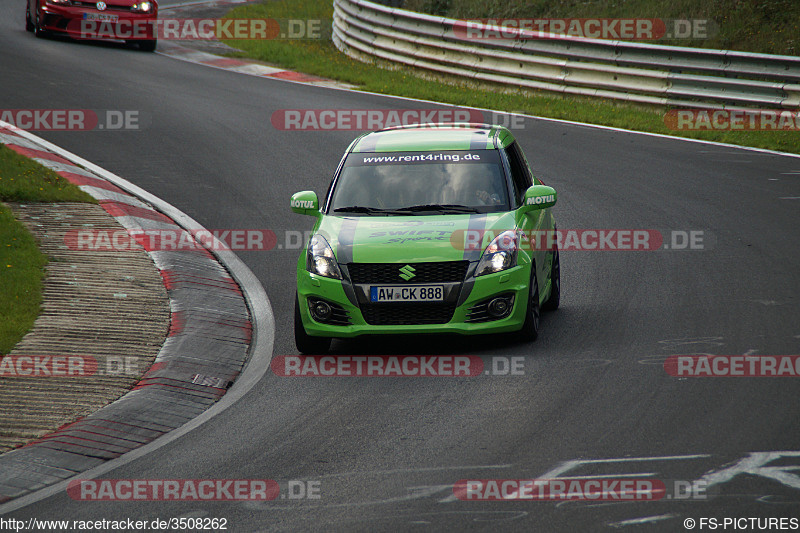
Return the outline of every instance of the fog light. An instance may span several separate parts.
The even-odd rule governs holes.
[[[331,317],[332,309],[330,305],[323,301],[312,301],[310,306],[310,310],[313,318],[318,321],[326,321]]]
[[[511,307],[511,303],[508,297],[498,297],[490,301],[487,308],[488,313],[493,317],[498,318],[507,315],[510,311]]]

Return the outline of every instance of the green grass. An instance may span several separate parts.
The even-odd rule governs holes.
[[[53,171],[24,156],[23,156],[0,144],[0,201],[23,202],[73,202],[96,203],[93,198]]]
[[[610,1],[562,0],[556,2],[549,0],[527,0],[523,2],[511,2],[507,0],[405,0],[404,8],[458,19],[491,18],[621,18],[704,19],[716,22],[718,32],[706,39],[682,40],[659,40],[660,44],[746,51],[796,56],[800,54],[800,2],[793,0],[639,0]]]
[[[0,296],[0,355],[9,353],[19,340],[29,331],[40,311],[42,285],[48,258],[40,252],[33,236],[13,215],[8,207],[0,202]],[[91,197],[49,169],[0,145],[0,200],[16,202],[96,202]]]
[[[13,216],[10,209],[0,203],[0,293],[4,296],[0,301],[0,355],[7,354],[20,339],[29,331],[40,311],[42,284],[47,258],[40,252],[32,235]]]
[[[800,133],[793,131],[772,131],[754,132],[732,131],[699,131],[677,132],[669,129],[664,122],[665,110],[614,102],[609,100],[567,97],[532,91],[512,91],[502,86],[475,88],[455,78],[447,80],[431,80],[429,74],[421,71],[381,69],[385,65],[369,64],[354,60],[339,52],[329,40],[226,40],[226,43],[243,51],[231,55],[235,57],[247,57],[289,69],[350,83],[365,91],[402,96],[472,107],[514,112],[623,128],[791,152],[800,153]],[[234,9],[225,16],[231,18],[263,18],[332,19],[332,4],[330,0],[274,0],[267,3],[243,6]]]

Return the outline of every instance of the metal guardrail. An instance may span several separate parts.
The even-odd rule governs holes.
[[[608,40],[558,36],[542,39],[520,29],[518,38],[497,40],[470,40],[463,35],[465,22],[388,7],[363,0],[334,0],[333,40],[338,49],[356,59],[365,60],[376,59],[472,80],[573,95],[594,96],[662,106],[732,109],[775,108],[800,109],[800,57],[667,46]]]

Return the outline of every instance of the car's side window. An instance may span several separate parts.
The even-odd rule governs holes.
[[[520,205],[523,200],[525,192],[532,184],[531,178],[516,141],[506,148],[506,153],[510,167],[512,180],[514,188],[514,193],[517,205]]]

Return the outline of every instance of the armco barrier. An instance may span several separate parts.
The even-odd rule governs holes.
[[[334,0],[333,41],[339,50],[357,59],[366,60],[377,59],[467,79],[573,95],[594,96],[648,104],[682,107],[738,109],[759,108],[800,108],[800,57],[668,46],[619,41],[559,36],[551,39],[532,36],[532,32],[517,29],[518,39],[470,41],[463,37],[463,22],[384,6],[363,0]]]

